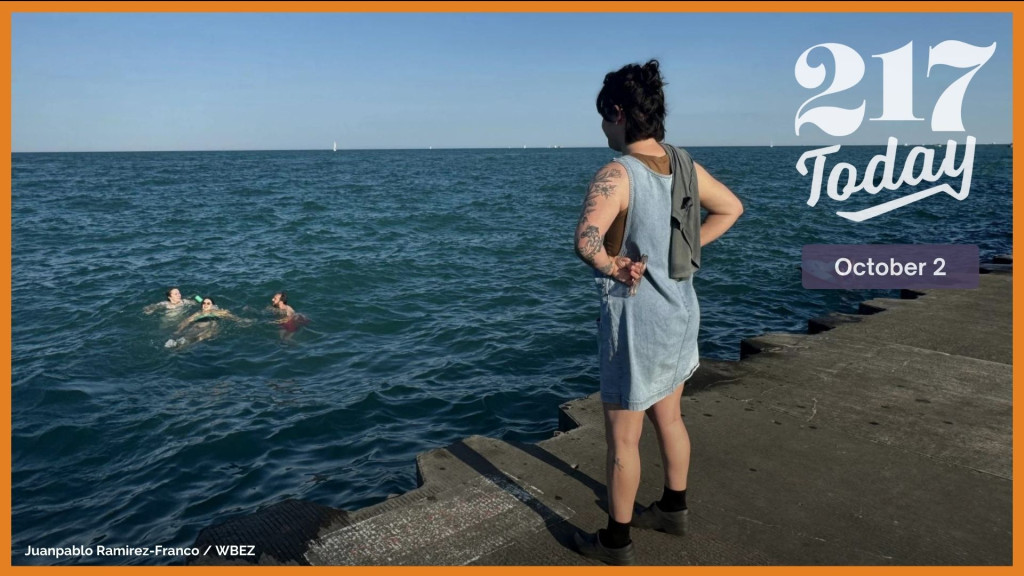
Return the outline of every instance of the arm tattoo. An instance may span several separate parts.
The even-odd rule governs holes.
[[[603,244],[604,239],[596,226],[590,225],[580,234],[578,240],[579,254],[584,260],[593,265],[594,257],[599,251]]]
[[[595,262],[595,256],[603,249],[604,235],[600,233],[598,227],[590,224],[589,219],[590,215],[597,210],[598,201],[599,197],[607,200],[616,193],[616,180],[622,177],[622,172],[619,168],[608,167],[599,171],[592,180],[588,189],[577,225],[578,235],[577,233],[576,251],[580,258],[588,264],[609,276],[614,269],[613,261],[604,266],[598,267]]]
[[[592,180],[585,198],[580,217],[576,227],[578,228],[583,225],[589,215],[595,211],[597,206],[597,196],[607,199],[614,195],[616,186],[612,179],[621,177],[621,171],[617,168],[605,168],[598,172]]]
[[[579,219],[577,224],[577,228],[584,224],[588,219],[589,215],[596,209],[596,201],[592,199],[589,196],[585,199],[583,208]]]
[[[593,267],[596,268],[606,275],[611,275],[613,269],[613,262],[610,262],[604,266],[598,267],[595,262],[595,257],[602,248],[604,241],[604,236],[600,234],[597,226],[589,225],[579,236],[577,242],[577,252],[581,259]]]
[[[615,186],[614,179],[621,178],[621,171],[617,168],[605,168],[598,172],[594,177],[590,185],[588,194],[588,198],[592,198],[599,195],[606,199],[615,193]]]

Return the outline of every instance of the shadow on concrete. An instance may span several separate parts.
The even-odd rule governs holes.
[[[572,478],[593,492],[596,505],[606,511],[608,510],[607,491],[605,484],[596,480],[537,445],[508,442],[511,446],[563,473]]]
[[[464,442],[460,440],[445,449],[479,474],[490,480],[497,486],[526,506],[540,517],[549,533],[559,544],[567,549],[575,551],[572,536],[579,528],[517,484],[514,480],[490,462],[486,458]],[[546,455],[542,461],[560,464],[560,469],[568,468],[592,484],[593,480],[575,470],[545,451],[539,450],[542,455]],[[536,457],[533,450],[522,450],[529,455]]]

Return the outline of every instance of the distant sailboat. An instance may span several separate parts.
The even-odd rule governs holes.
[[[337,143],[338,142],[334,141],[333,146],[333,151],[336,152],[337,150]]]
[[[773,142],[773,140],[770,140],[770,146],[768,147],[772,148],[774,147]]]

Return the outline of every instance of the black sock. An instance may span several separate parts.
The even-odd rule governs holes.
[[[664,489],[662,498],[657,504],[660,509],[665,512],[677,512],[687,509],[686,500],[686,490],[678,491],[671,490],[666,486]]]
[[[609,515],[607,529],[599,530],[598,534],[601,544],[607,548],[621,548],[631,544],[630,533],[630,525],[627,523],[621,523],[617,522]]]

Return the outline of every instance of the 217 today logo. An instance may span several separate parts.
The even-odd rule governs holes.
[[[898,143],[895,137],[888,138],[886,153],[872,158],[859,182],[857,168],[848,163],[840,162],[831,167],[826,187],[828,198],[842,203],[854,193],[862,190],[872,195],[884,190],[896,191],[903,186],[915,186],[923,182],[936,183],[944,176],[960,178],[959,191],[948,182],[853,212],[838,211],[837,215],[856,222],[864,221],[944,191],[957,200],[963,200],[969,195],[976,139],[968,134],[961,163],[956,163],[957,141],[948,140],[945,157],[935,171],[935,150],[918,146],[911,149],[897,179],[896,170]],[[825,43],[808,48],[797,60],[795,74],[797,82],[806,89],[817,89],[825,83],[825,65],[811,66],[808,62],[809,53],[819,48],[830,51],[835,64],[834,78],[830,86],[801,105],[794,120],[797,137],[803,124],[812,124],[831,136],[841,137],[853,134],[863,123],[866,101],[851,109],[832,106],[810,106],[818,99],[850,89],[862,80],[865,69],[864,61],[854,49],[839,43]],[[937,100],[931,114],[931,131],[936,132],[965,132],[962,120],[963,102],[968,85],[978,71],[995,53],[996,42],[984,48],[951,39],[928,49],[928,76],[934,66],[946,66],[968,70],[961,77],[949,85]],[[882,60],[882,114],[870,121],[921,121],[913,113],[913,42],[898,49],[872,57]],[[813,159],[813,177],[808,205],[814,207],[820,199],[828,155],[840,152],[840,144],[806,151],[795,166],[802,177],[808,174],[807,161]],[[875,179],[880,168],[882,173],[880,182]],[[845,179],[842,189],[838,185]]]

